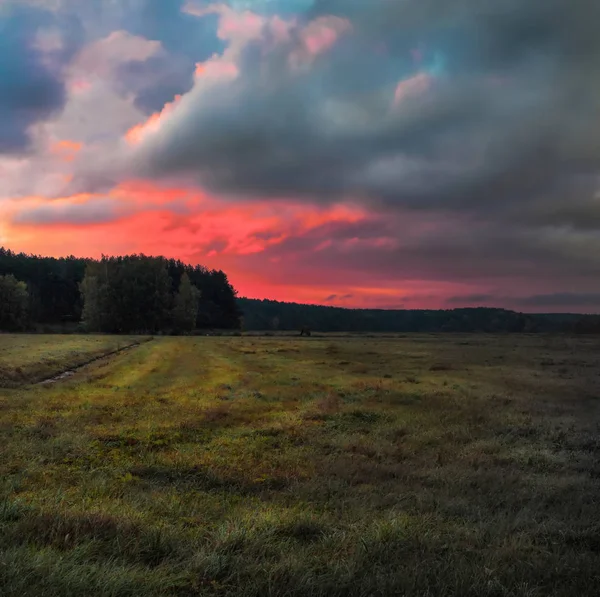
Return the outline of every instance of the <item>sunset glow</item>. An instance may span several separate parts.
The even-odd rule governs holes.
[[[151,2],[107,3],[96,13],[83,2],[9,2],[2,5],[0,21],[23,28],[23,35],[8,38],[0,70],[0,245],[15,250],[49,255],[160,254],[224,270],[241,296],[354,307],[450,307],[479,304],[538,310],[600,310],[598,208],[600,159],[597,108],[600,103],[597,64],[585,57],[598,42],[588,30],[586,11],[532,3],[488,15],[476,10],[462,12],[416,2],[314,2],[306,0],[168,2],[159,10]],[[501,24],[539,22],[540,34],[516,41]]]

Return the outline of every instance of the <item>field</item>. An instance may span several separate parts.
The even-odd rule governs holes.
[[[158,338],[83,367],[70,378],[51,384],[26,384],[128,343],[129,338],[0,336],[0,367],[7,385],[17,385],[14,368],[21,367],[21,386],[0,388],[0,595],[9,596],[343,596],[597,596],[600,578],[600,339],[550,336],[410,335],[403,337],[222,337]]]
[[[23,335],[0,335],[0,387],[16,386],[26,382],[37,382],[42,381],[57,373],[73,368],[88,362],[100,356],[108,354],[143,340],[139,338],[122,336],[76,336],[42,335],[31,336]]]

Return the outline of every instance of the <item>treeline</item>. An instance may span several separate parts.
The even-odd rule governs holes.
[[[177,260],[139,255],[107,257],[97,260],[69,257],[57,259],[13,252],[0,247],[0,331],[15,331],[38,328],[43,331],[62,330],[67,328],[114,333],[179,333],[198,329],[217,328],[221,329],[238,328],[240,314],[236,299],[236,292],[223,272],[185,264]]]
[[[323,332],[526,332],[555,332],[600,333],[600,316],[565,314],[526,314],[504,309],[486,308],[467,308],[447,310],[398,310],[350,309],[251,299],[237,299],[235,291],[222,271],[187,265],[178,260],[134,255],[93,260],[73,257],[54,258],[16,253],[0,247],[0,331],[36,330],[41,331],[100,331],[110,333],[180,333],[210,329],[239,329],[265,331],[298,331],[302,328]]]
[[[449,310],[399,310],[353,309],[241,298],[238,302],[243,312],[243,329],[248,330],[293,331],[306,327],[314,331],[331,332],[388,332],[392,333],[415,332],[479,332],[494,333],[511,332],[515,333],[554,332],[600,333],[599,317],[570,314],[526,314],[498,308],[461,308]]]

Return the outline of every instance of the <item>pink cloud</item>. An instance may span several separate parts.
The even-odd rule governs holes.
[[[80,73],[85,76],[97,76],[105,78],[110,77],[115,66],[121,63],[132,61],[142,62],[157,54],[163,49],[159,41],[149,40],[132,34],[126,31],[114,31],[105,37],[84,47],[71,65],[71,73]]]
[[[256,39],[261,37],[266,21],[266,19],[249,11],[239,13],[233,10],[221,10],[221,17],[218,30],[218,36],[222,39],[226,40],[245,39]]]
[[[225,203],[194,188],[163,187],[146,181],[130,181],[121,184],[106,195],[82,194],[48,201],[41,197],[29,197],[13,203],[11,213],[6,215],[9,222],[8,233],[12,245],[24,243],[32,250],[37,251],[48,242],[54,247],[53,238],[57,235],[83,245],[88,237],[91,242],[96,234],[108,246],[115,234],[126,234],[129,240],[129,251],[162,251],[171,248],[170,253],[181,256],[188,246],[193,246],[196,253],[212,257],[219,255],[248,255],[265,251],[291,237],[304,234],[326,224],[357,222],[368,216],[362,208],[343,205],[323,206],[258,201],[235,203]],[[112,217],[107,220],[74,224],[64,219],[53,217],[52,210],[56,209],[57,214],[69,216],[69,209],[99,201],[110,201]],[[48,214],[48,222],[38,221],[33,225],[31,218],[17,216],[33,212]],[[139,229],[132,230],[132,222],[145,222]],[[220,248],[214,249],[217,241]]]
[[[68,81],[68,90],[70,94],[82,93],[89,90],[92,86],[90,82],[86,79],[82,78],[76,78]]]
[[[333,16],[324,16],[314,20],[300,30],[299,35],[301,47],[292,52],[289,58],[290,65],[295,69],[301,68],[310,65],[317,56],[326,52],[332,48],[343,35],[349,33],[352,29],[351,22],[344,18]]]
[[[432,77],[426,73],[420,73],[407,79],[402,80],[397,84],[394,95],[393,105],[396,106],[400,105],[406,98],[424,93],[430,86],[432,82]]]
[[[235,78],[240,75],[240,70],[233,62],[229,62],[218,57],[214,57],[204,62],[197,63],[195,70],[195,78],[198,79],[203,78],[222,79],[226,80]]]
[[[189,2],[183,10],[187,13],[201,18],[211,14],[215,14],[219,15],[219,22],[217,34],[220,39],[236,43],[244,42],[253,39],[259,39],[263,34],[265,25],[268,23],[268,19],[248,10],[242,11],[237,11],[227,5],[217,3],[202,7],[197,6]]]
[[[332,16],[321,17],[313,21],[302,31],[301,36],[305,46],[311,55],[317,55],[330,49],[336,42],[341,35],[352,29],[350,22],[346,19]]]

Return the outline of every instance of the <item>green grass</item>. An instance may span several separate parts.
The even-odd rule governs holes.
[[[140,341],[140,338],[123,336],[101,336],[93,335],[87,336],[65,335],[26,335],[0,334],[0,388],[17,386],[27,382],[38,382],[60,373],[88,362],[93,359]]]
[[[600,339],[567,337],[418,335],[392,338],[326,338],[234,337],[161,338],[84,367],[63,383],[0,389],[0,593],[5,597],[88,595],[119,596],[367,596],[376,595],[501,597],[596,596],[600,585]],[[123,338],[13,336],[23,349],[10,350],[3,335],[0,362],[34,368],[36,358],[52,359],[59,371],[75,351],[96,350],[86,342],[126,342]]]

